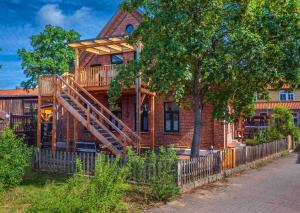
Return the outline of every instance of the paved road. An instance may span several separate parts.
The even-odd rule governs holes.
[[[185,194],[180,198],[156,209],[153,209],[149,212],[158,213],[177,212],[186,213],[190,212],[211,213],[300,213],[300,154],[293,153],[289,157],[280,159],[258,169],[248,171],[212,185],[208,185],[194,191],[193,193]]]

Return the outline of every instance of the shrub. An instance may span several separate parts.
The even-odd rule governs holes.
[[[253,146],[258,145],[261,143],[254,138],[252,139],[246,139],[245,143],[247,147],[248,146]]]
[[[286,137],[289,135],[291,135],[295,140],[296,141],[300,140],[300,135],[298,127],[294,124],[293,119],[292,112],[287,108],[281,107],[277,107],[273,109],[273,113],[272,116],[274,119],[274,126],[277,130],[279,132],[284,136]]]
[[[174,175],[169,173],[165,171],[162,171],[161,174],[150,179],[150,185],[149,185],[151,193],[155,200],[162,201],[166,202],[169,201],[178,195],[179,191],[177,184],[176,184]]]
[[[27,212],[55,212],[59,213],[68,212],[119,212],[124,211],[128,208],[123,202],[125,191],[128,186],[126,183],[127,168],[119,168],[119,158],[112,163],[106,162],[104,156],[100,155],[96,163],[96,169],[95,176],[93,177],[84,176],[82,171],[79,165],[79,173],[76,174],[70,177],[66,183],[58,187],[53,185],[47,188],[46,193],[36,194],[30,197],[29,200],[31,207]]]
[[[128,158],[127,163],[130,173],[129,174],[129,178],[135,181],[140,184],[150,183],[149,188],[151,193],[151,197],[159,201],[168,201],[177,195],[179,191],[175,179],[175,174],[176,176],[175,168],[178,159],[177,158],[175,150],[172,147],[166,148],[161,147],[158,153],[151,151],[142,155],[138,156],[131,150],[129,150]]]
[[[31,164],[32,149],[28,147],[24,142],[23,138],[19,137],[9,128],[6,126],[4,131],[0,137],[0,190],[6,190],[16,185],[17,185],[21,182],[25,172],[26,168],[30,166]]]

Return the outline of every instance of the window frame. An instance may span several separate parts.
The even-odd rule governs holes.
[[[125,34],[129,35],[133,33],[134,29],[134,26],[131,24],[127,24],[125,28]],[[131,32],[128,32],[128,28],[131,27],[132,28]]]
[[[147,111],[142,110],[141,112],[140,123],[140,131],[143,132],[149,132],[149,107],[147,103],[143,103],[142,108],[143,109],[146,104],[147,108],[146,106],[147,110]],[[144,124],[143,126],[144,122],[143,121],[146,117],[147,119],[147,128],[144,128]]]
[[[179,106],[177,106],[178,108],[177,110],[167,111],[166,110],[166,104],[168,104],[173,103],[177,105],[176,102],[164,102],[164,132],[169,133],[179,133],[180,131],[180,121]],[[171,125],[170,130],[167,130],[166,127],[166,123],[167,119],[166,118],[168,113],[171,113]],[[177,114],[178,120],[178,130],[174,130],[174,115]]]
[[[293,120],[294,124],[298,127],[299,127],[299,119],[298,112],[292,112]],[[295,119],[297,119],[297,124],[295,123]],[[294,116],[295,115],[297,116]]]
[[[291,91],[284,90],[280,90],[279,93],[279,101],[295,101],[295,92],[293,91],[289,92]],[[284,96],[284,99],[282,99],[282,96]],[[292,98],[289,97],[291,96]]]

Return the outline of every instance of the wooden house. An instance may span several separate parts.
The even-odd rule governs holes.
[[[121,66],[128,61],[133,60],[139,55],[140,45],[132,46],[125,41],[124,37],[131,33],[142,21],[141,13],[137,11],[131,14],[119,10],[102,30],[96,38],[78,41],[68,44],[76,52],[75,70],[60,76],[39,76],[39,115],[41,115],[41,107],[44,103],[49,101],[53,103],[53,114],[52,149],[56,150],[56,141],[66,141],[68,152],[71,143],[78,141],[94,141],[101,144],[101,148],[117,155],[124,154],[128,145],[138,148],[150,148],[172,145],[178,148],[190,149],[192,141],[194,117],[193,112],[177,106],[172,97],[165,99],[148,90],[140,79],[136,79],[136,84],[122,92],[122,96],[118,101],[119,109],[110,110],[108,106],[108,99],[107,92],[110,83],[116,74],[116,66]],[[213,108],[210,104],[203,107],[202,118],[202,133],[201,148],[210,149],[212,145],[217,149],[225,148],[234,141],[233,131],[234,127],[232,123],[226,123],[214,120],[212,116]],[[42,143],[41,128],[41,116],[38,116],[38,144]]]
[[[35,115],[37,111],[38,93],[38,89],[33,89],[25,90],[18,88],[20,89],[8,90],[0,90],[0,133],[4,130],[5,125],[10,126],[19,135],[24,135],[27,143],[33,145],[35,144],[36,136],[36,128],[35,130],[36,124]]]

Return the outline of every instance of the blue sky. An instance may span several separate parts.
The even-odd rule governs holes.
[[[46,24],[50,24],[62,27],[66,29],[73,29],[80,33],[82,39],[92,38],[96,36],[105,24],[114,14],[118,9],[121,0],[0,0],[0,47],[2,50],[0,53],[0,64],[2,64],[2,68],[0,70],[0,89],[13,89],[20,84],[21,81],[25,79],[25,77],[22,72],[21,63],[17,55],[18,49],[24,48],[30,51],[30,36],[41,32]]]

